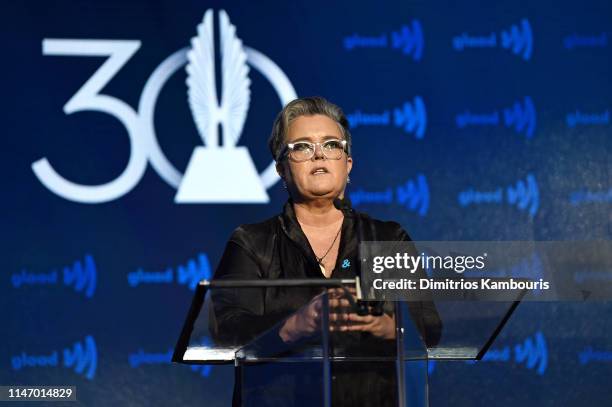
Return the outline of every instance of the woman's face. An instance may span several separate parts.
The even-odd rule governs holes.
[[[324,156],[320,146],[316,146],[314,156],[309,160],[297,162],[288,156],[277,165],[277,171],[285,180],[292,197],[295,201],[314,200],[324,198],[332,199],[343,195],[346,184],[347,177],[352,167],[352,159],[343,152],[340,159],[328,159]],[[314,143],[321,143],[329,139],[344,140],[339,124],[327,116],[323,115],[314,115],[310,116],[301,116],[293,120],[289,127],[286,137],[285,143],[293,143],[299,141],[308,141]]]

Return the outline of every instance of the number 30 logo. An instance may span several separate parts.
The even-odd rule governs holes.
[[[136,40],[88,40],[44,39],[42,43],[42,55],[108,57],[100,67],[68,101],[63,108],[66,115],[84,111],[95,111],[111,115],[119,120],[125,128],[130,142],[130,157],[122,173],[112,181],[99,185],[82,185],[69,181],[57,173],[46,158],[41,158],[32,164],[33,171],[42,184],[55,194],[69,200],[81,203],[103,203],[118,199],[130,191],[139,183],[149,162],[162,179],[177,189],[183,176],[164,155],[156,139],[153,123],[154,110],[157,98],[166,81],[187,62],[188,47],[175,52],[159,65],[148,80],[141,95],[138,113],[119,98],[99,93],[103,88],[122,68],[141,46],[141,42]],[[284,105],[297,97],[294,89],[287,77],[277,65],[266,56],[251,48],[244,47],[248,62],[268,79],[276,91],[282,105]],[[277,183],[278,178],[272,161],[260,175],[261,182],[266,189]]]
[[[135,53],[140,47],[140,41],[65,40],[45,39],[43,43],[43,55],[99,56],[109,56],[106,61],[64,106],[64,112],[68,115],[82,111],[96,111],[109,114],[117,118],[125,128],[130,141],[130,158],[124,170],[116,179],[103,185],[91,186],[80,185],[67,180],[57,173],[45,157],[32,164],[32,168],[37,177],[49,190],[66,199],[84,203],[101,203],[116,199],[128,192],[140,181],[146,169],[147,157],[145,141],[138,135],[143,134],[138,114],[126,103],[112,96],[99,94],[100,90],[104,87]]]

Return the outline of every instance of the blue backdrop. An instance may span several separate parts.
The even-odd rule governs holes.
[[[291,96],[323,95],[342,107],[351,122],[355,163],[348,192],[356,207],[378,218],[398,220],[416,240],[609,240],[612,235],[612,140],[609,114],[612,106],[612,5],[606,1],[465,1],[328,2],[114,0],[110,1],[27,1],[2,4],[3,116],[2,273],[0,299],[4,315],[0,354],[0,384],[78,385],[78,405],[228,405],[233,379],[231,367],[191,367],[171,365],[169,359],[197,281],[212,274],[229,234],[239,224],[265,219],[279,212],[287,194],[271,172],[266,142],[275,115]],[[482,363],[431,363],[432,406],[612,405],[608,387],[612,371],[612,307],[607,303],[527,303],[520,306]],[[174,199],[195,147],[204,145],[189,102],[187,77],[217,84],[220,105],[231,106],[233,95],[221,96],[222,87],[231,87],[236,67],[248,66],[250,98],[238,98],[247,112],[237,145],[246,147],[259,174],[268,203],[176,203]],[[235,35],[226,30],[238,54],[231,54],[219,39],[219,27],[236,26]],[[223,129],[242,120],[221,115],[212,125]],[[211,171],[198,177],[227,177],[231,174]],[[215,59],[218,63],[199,72],[198,64]],[[213,10],[211,22],[202,22],[206,11]],[[229,24],[218,17],[221,9],[227,12]],[[596,278],[587,272],[575,278]]]

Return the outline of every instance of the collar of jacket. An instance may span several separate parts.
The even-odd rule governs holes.
[[[290,197],[285,204],[282,212],[278,218],[282,229],[287,238],[288,238],[299,247],[304,255],[318,271],[318,264],[315,254],[296,217],[293,205],[293,201]],[[337,259],[334,271],[343,260],[355,255],[358,247],[357,234],[355,228],[356,220],[354,217],[359,216],[354,213],[350,215],[345,214],[343,222]]]

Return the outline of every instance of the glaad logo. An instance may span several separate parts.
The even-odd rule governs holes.
[[[608,109],[601,113],[585,113],[577,110],[574,112],[568,113],[566,116],[566,123],[569,128],[573,128],[579,125],[608,125],[610,122],[609,113]]]
[[[536,215],[539,205],[539,189],[535,178],[533,174],[528,174],[525,181],[519,180],[514,186],[510,185],[505,188],[501,187],[488,191],[478,191],[471,188],[460,192],[458,195],[458,202],[461,207],[466,207],[472,205],[486,204],[490,203],[501,204],[506,203],[510,205],[515,206],[521,211],[525,211],[532,217]]]
[[[350,51],[356,48],[388,48],[397,49],[406,55],[411,56],[414,61],[420,61],[422,57],[424,45],[424,40],[422,27],[419,20],[414,19],[409,25],[404,25],[397,31],[393,31],[389,34],[383,33],[377,36],[363,36],[355,33],[350,36],[345,37],[343,43],[345,49]]]
[[[453,37],[452,42],[453,49],[459,52],[463,51],[468,48],[495,48],[499,47],[511,51],[513,54],[521,57],[526,61],[530,60],[532,54],[533,44],[533,38],[531,26],[527,19],[521,19],[518,25],[513,25],[507,30],[502,30],[500,33],[492,32],[486,35],[474,36],[466,33]]]
[[[32,355],[22,351],[21,354],[15,355],[11,358],[12,369],[16,371],[26,368],[49,367],[57,367],[61,365],[66,368],[73,369],[75,373],[83,375],[90,380],[94,378],[97,366],[98,357],[96,344],[94,338],[88,334],[82,342],[76,342],[70,347],[65,348],[61,351],[54,351],[47,355]]]
[[[257,50],[244,46],[236,34],[236,28],[222,9],[219,13],[219,22],[222,86],[220,104],[217,93],[215,75],[215,47],[212,10],[207,10],[198,29],[198,35],[191,40],[191,47],[181,49],[172,54],[157,67],[147,81],[140,97],[138,111],[116,97],[100,93],[141,46],[141,42],[129,40],[53,39],[47,38],[42,41],[42,55],[97,57],[109,57],[63,107],[66,115],[84,111],[95,111],[111,115],[120,121],[126,129],[130,144],[130,157],[124,170],[116,179],[101,185],[81,185],[68,180],[57,173],[45,157],[32,164],[32,169],[40,182],[52,192],[65,199],[77,202],[94,204],[112,201],[128,193],[139,183],[149,163],[162,179],[178,190],[175,203],[264,203],[270,201],[266,191],[279,180],[272,161],[261,174],[257,174],[247,148],[235,146],[243,130],[250,102],[249,65],[257,70],[271,83],[283,105],[298,97],[288,78],[274,62]],[[157,141],[154,125],[155,105],[163,87],[170,77],[187,64],[188,99],[194,121],[206,147],[196,147],[183,176],[164,155]],[[223,129],[223,143],[219,143],[218,125]],[[222,178],[212,174],[224,173]]]
[[[128,361],[131,368],[137,368],[143,365],[150,365],[171,364],[171,361],[173,353],[173,349],[169,348],[166,352],[160,353],[152,353],[146,352],[142,349],[138,349],[136,352],[132,353],[128,356]],[[207,365],[189,365],[190,369],[195,372],[198,372],[202,377],[209,377],[213,366]],[[209,338],[206,337],[199,342],[203,345],[210,346],[211,342]]]
[[[171,364],[171,361],[173,353],[173,349],[168,349],[168,351],[164,353],[147,353],[140,349],[138,351],[129,355],[129,363],[131,368],[136,368],[142,365]],[[190,369],[195,372],[199,372],[204,377],[209,377],[213,366],[207,365],[189,365]]]
[[[473,113],[468,110],[456,115],[455,119],[456,127],[462,129],[471,126],[498,126],[501,124],[519,134],[523,133],[528,138],[532,138],[535,132],[536,124],[536,110],[532,99],[527,95],[523,100],[523,105],[518,100],[511,106],[503,109],[501,112],[497,110],[486,113]]]
[[[544,336],[541,331],[537,331],[532,337],[528,337],[521,343],[516,344],[514,347],[506,346],[500,349],[490,349],[484,357],[482,361],[491,361],[506,362],[513,361],[517,364],[524,364],[528,369],[533,370],[539,375],[543,375],[547,369],[548,357],[548,353],[547,344]]]
[[[11,280],[13,287],[18,288],[28,285],[55,285],[62,284],[67,287],[72,287],[76,292],[84,294],[88,298],[92,298],[95,292],[97,281],[97,272],[95,263],[92,256],[87,253],[83,261],[77,260],[70,266],[62,267],[61,273],[57,270],[52,270],[46,273],[33,273],[24,269],[19,272],[12,275]]]
[[[526,338],[523,343],[515,344],[514,351],[514,358],[516,363],[524,363],[528,369],[534,369],[539,375],[543,375],[545,372],[547,367],[548,357],[547,345],[543,332],[539,331],[534,334],[533,338]]]
[[[423,218],[428,212],[430,197],[429,190],[426,178],[424,174],[418,174],[415,180],[409,180],[405,183],[394,188],[389,187],[384,190],[378,191],[369,191],[361,189],[349,192],[349,196],[352,203],[355,207],[365,204],[390,204],[394,203],[406,207],[408,210],[417,212]]]
[[[164,271],[145,271],[141,268],[133,272],[128,273],[127,277],[128,283],[132,288],[142,284],[169,284],[176,283],[180,285],[186,285],[190,290],[194,290],[200,280],[211,278],[211,270],[209,261],[206,254],[200,253],[195,260],[190,259],[185,266],[178,266],[176,269],[168,268]]]
[[[590,270],[586,271],[575,271],[574,273],[573,280],[578,283],[581,284],[587,281],[591,281],[603,283],[608,284],[612,281],[612,274],[608,271],[593,271]]]
[[[348,122],[351,128],[357,128],[361,126],[388,126],[392,125],[403,130],[406,134],[414,134],[416,139],[423,139],[425,134],[427,123],[427,114],[424,101],[420,96],[415,96],[412,103],[406,102],[398,108],[393,108],[392,114],[388,109],[380,113],[365,113],[359,110],[347,115]]]
[[[570,194],[569,201],[573,206],[577,206],[582,204],[595,203],[612,203],[612,187],[606,191],[593,191],[583,190],[575,191]]]
[[[544,277],[544,266],[541,256],[537,253],[533,253],[532,255],[523,259],[519,262],[506,268],[482,271],[474,270],[469,270],[465,272],[466,277],[474,278],[475,277],[500,278],[529,278],[537,281]],[[540,293],[539,291],[535,291],[536,295]]]
[[[513,362],[516,364],[524,364],[530,370],[534,370],[538,375],[542,376],[546,371],[548,363],[548,352],[547,343],[544,335],[541,331],[537,331],[532,337],[528,337],[521,343],[516,344],[515,346],[507,345],[501,348],[490,348],[481,361],[482,362],[504,362],[508,363]],[[435,362],[431,360],[428,364],[428,370],[431,375],[435,370]],[[479,363],[476,361],[466,361],[466,364],[474,364]]]
[[[131,368],[136,368],[142,365],[165,364],[170,364],[172,357],[173,353],[173,349],[169,349],[163,353],[154,353],[146,352],[142,349],[138,349],[135,353],[131,353],[128,357],[129,364]]]
[[[565,49],[569,50],[573,50],[576,48],[605,48],[608,44],[608,40],[607,33],[603,32],[598,35],[585,35],[573,34],[566,36],[563,40],[563,44]]]
[[[591,362],[612,362],[612,351],[596,350],[591,347],[587,347],[577,354],[581,365],[585,365]]]

